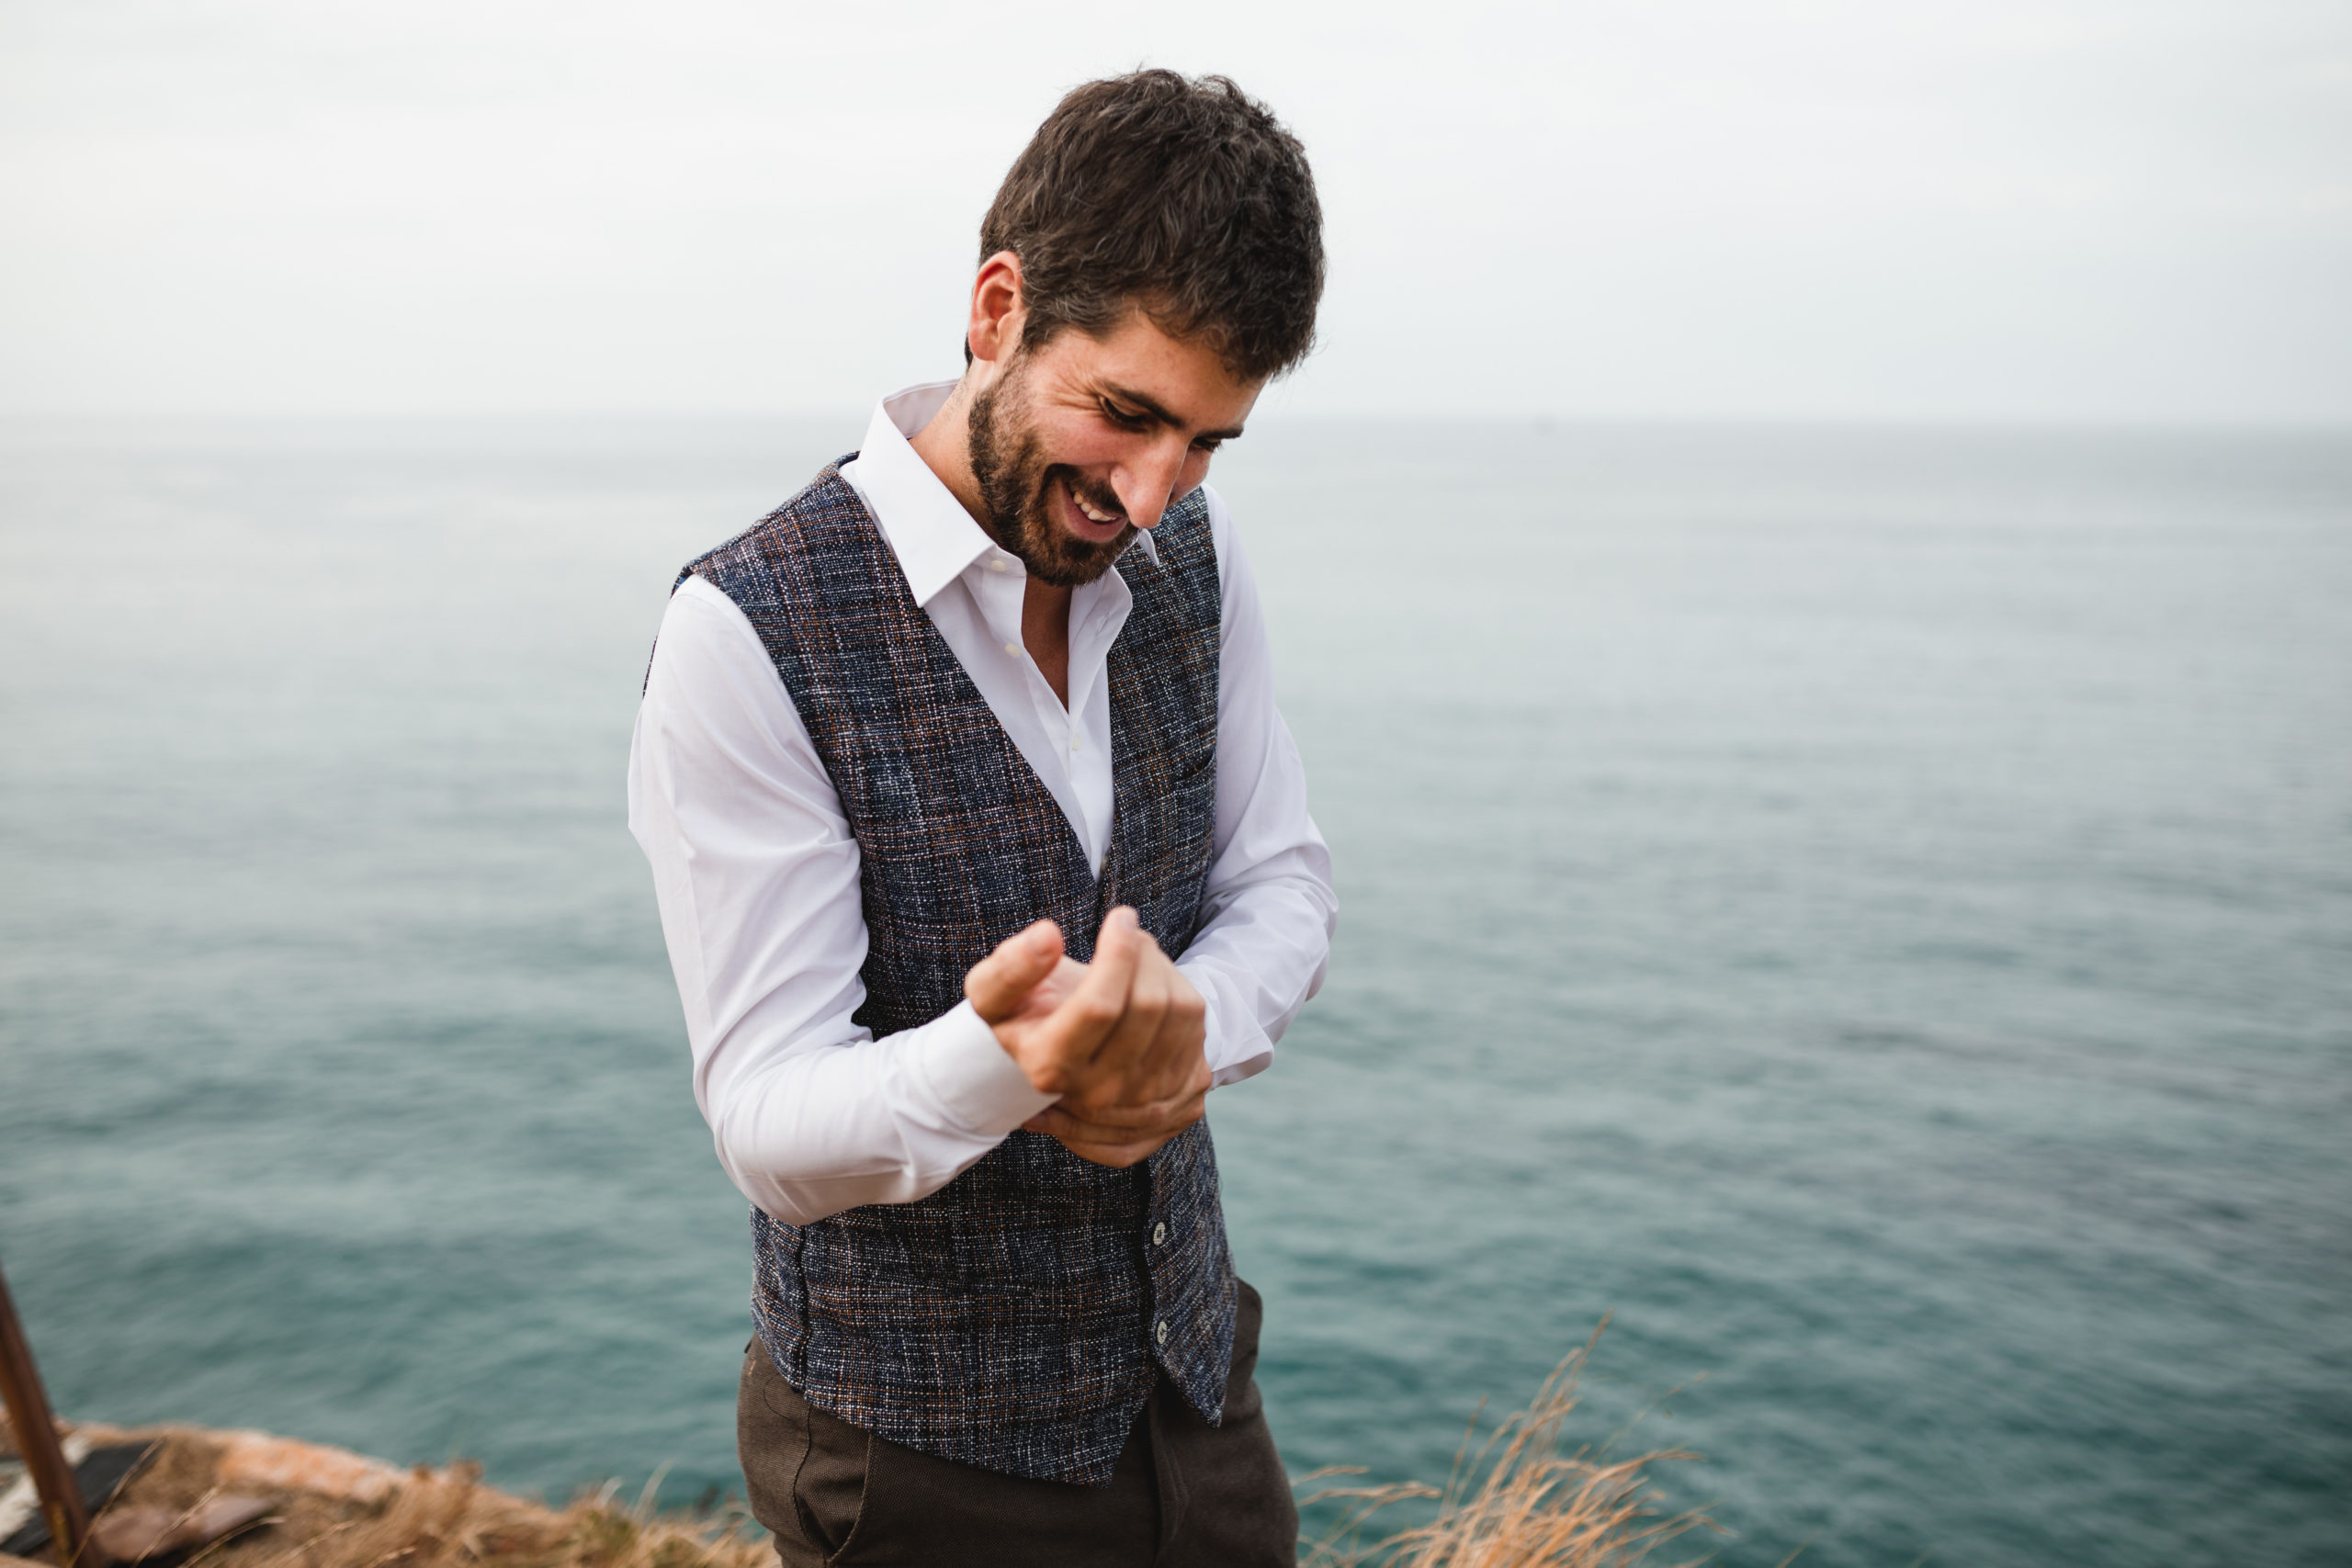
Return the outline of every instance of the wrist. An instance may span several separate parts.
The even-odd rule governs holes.
[[[1006,1048],[1000,1032],[986,1022],[967,1001],[928,1026],[921,1062],[940,1104],[959,1122],[972,1130],[1000,1134],[1012,1130],[1052,1100],[1035,1087],[1018,1057]]]

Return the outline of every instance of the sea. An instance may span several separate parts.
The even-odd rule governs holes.
[[[2352,433],[1317,421],[1272,416],[1216,460],[1269,609],[1281,695],[1335,860],[1342,912],[1328,979],[1261,1077],[1211,1098],[1236,1259],[1269,1303],[1260,1380],[1289,1469],[1435,1483],[1568,1354],[1590,1345],[1566,1445],[1614,1459],[1657,1451],[1657,1506],[1713,1519],[1679,1553],[1734,1566],[2343,1564],[2352,1536]],[[58,1407],[74,1417],[262,1427],[415,1463],[478,1460],[492,1483],[559,1499],[612,1482],[679,1507],[738,1496],[731,1400],[749,1327],[748,1221],[701,1124],[646,866],[624,827],[624,760],[648,651],[676,567],[784,500],[863,429],[849,412],[795,419],[17,423],[0,427],[0,1257]]]

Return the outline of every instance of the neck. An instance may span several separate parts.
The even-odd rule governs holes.
[[[985,532],[996,537],[970,462],[969,419],[971,406],[979,390],[980,363],[967,367],[961,380],[930,422],[910,440],[910,446]]]
[[[983,365],[976,361],[931,421],[909,441],[911,447],[985,532],[1003,546],[1008,542],[997,536],[971,465],[968,424],[971,404],[980,389]],[[1035,662],[1064,705],[1068,704],[1068,620],[1072,590],[1042,581],[1033,574],[1025,579],[1023,612],[1023,639]]]

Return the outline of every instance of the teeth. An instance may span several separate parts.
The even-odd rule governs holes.
[[[1102,524],[1107,524],[1116,521],[1115,517],[1097,510],[1072,491],[1072,498],[1080,509],[1090,520]]]

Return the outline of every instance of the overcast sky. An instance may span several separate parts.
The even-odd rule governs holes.
[[[978,217],[1011,156],[1069,85],[1141,62],[1228,73],[1275,107],[1307,144],[1325,197],[1333,265],[1318,355],[1268,405],[1301,412],[2115,421],[2352,422],[2352,4],[2228,0],[1569,4],[936,5],[260,0],[0,0],[0,410],[25,412],[365,412],[796,411],[861,406],[889,387],[954,372]]]

